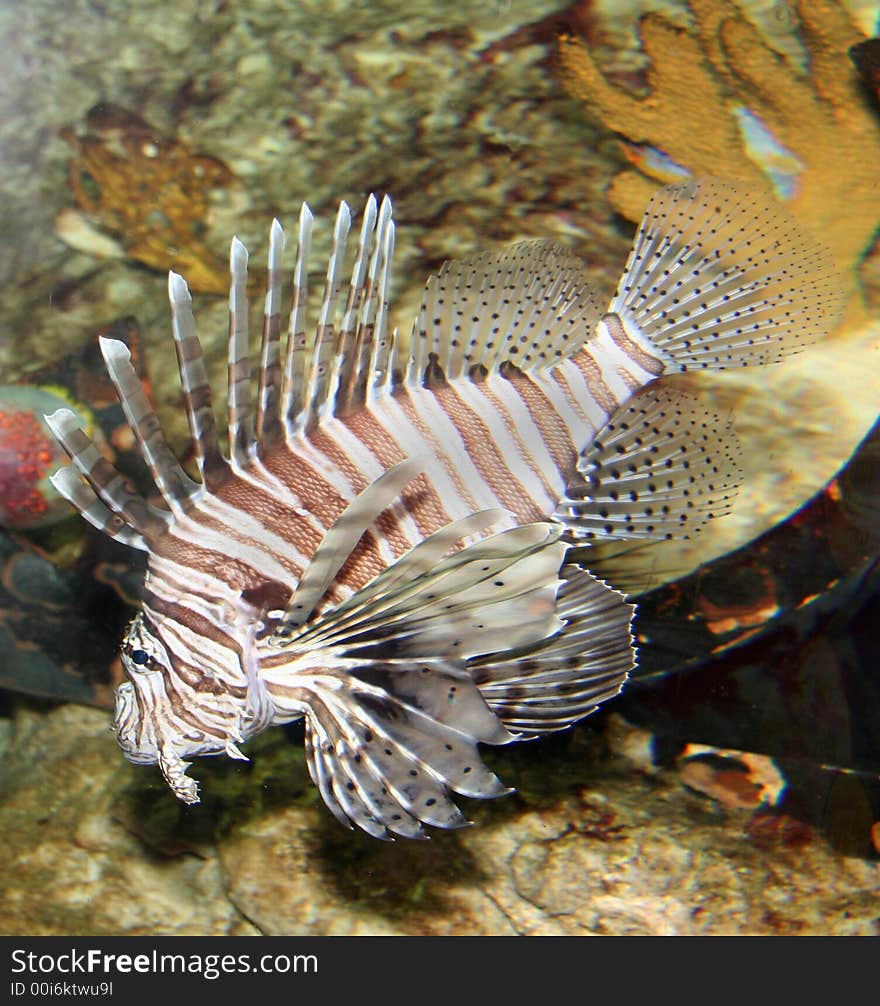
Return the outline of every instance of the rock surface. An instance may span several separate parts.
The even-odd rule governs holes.
[[[204,803],[184,809],[161,784],[157,771],[124,763],[102,713],[70,706],[47,712],[22,707],[12,718],[0,771],[0,828],[6,839],[0,872],[0,932],[9,935],[207,934],[212,935],[432,934],[880,934],[880,864],[838,855],[809,830],[757,842],[748,812],[733,811],[685,789],[674,772],[653,770],[640,759],[608,751],[619,722],[601,734],[586,726],[554,739],[494,753],[493,766],[518,793],[498,801],[467,806],[476,826],[421,842],[382,843],[341,828],[324,809],[307,776],[298,741],[275,729],[250,746],[251,764],[200,762],[194,769],[203,782]]]

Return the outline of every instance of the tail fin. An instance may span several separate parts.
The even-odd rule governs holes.
[[[809,237],[771,197],[742,190],[713,178],[664,187],[652,197],[640,226],[616,294],[608,310],[619,317],[628,336],[663,362],[666,372],[712,369],[772,363],[823,337],[835,326],[843,305],[841,285],[829,251]]]

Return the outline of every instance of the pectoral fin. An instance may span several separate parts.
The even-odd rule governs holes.
[[[563,622],[561,630],[553,636],[535,645],[504,651],[470,661],[468,669],[489,706],[509,730],[521,735],[532,736],[564,729],[594,711],[599,704],[619,693],[635,663],[635,653],[630,627],[635,608],[622,595],[577,566],[566,566],[562,572],[564,582],[557,600],[557,614]]]
[[[357,825],[375,837],[386,838],[389,832],[411,838],[424,837],[422,823],[442,828],[458,828],[468,822],[448,795],[450,791],[477,798],[490,798],[509,792],[480,759],[476,741],[498,744],[513,739],[485,704],[471,677],[458,666],[439,661],[419,663],[375,663],[311,677],[302,696],[306,704],[306,751],[310,773],[332,813],[346,826]]]
[[[305,716],[309,770],[331,812],[346,825],[355,824],[377,838],[393,834],[421,838],[423,824],[452,829],[467,822],[447,794],[451,792],[478,798],[496,797],[508,791],[480,760],[477,744],[505,744],[514,738],[491,709],[467,669],[466,658],[518,645],[532,646],[554,635],[564,624],[555,611],[566,546],[559,541],[561,527],[546,523],[527,525],[500,532],[443,557],[457,542],[483,530],[500,515],[488,511],[449,525],[408,553],[347,601],[294,631],[278,633],[271,641],[281,658],[266,667],[265,678],[278,721]]]
[[[419,545],[347,601],[294,631],[286,620],[277,630],[272,644],[299,651],[335,648],[340,653],[382,659],[441,657],[460,659],[545,638],[561,625],[555,615],[556,593],[560,585],[558,573],[567,548],[559,540],[561,527],[547,523],[536,523],[502,531],[452,554],[425,569]],[[466,535],[473,518],[467,518],[443,532],[449,541]]]

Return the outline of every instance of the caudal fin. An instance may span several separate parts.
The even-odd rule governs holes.
[[[824,337],[836,324],[843,305],[840,280],[829,251],[804,232],[771,197],[743,190],[717,179],[691,180],[659,190],[650,200],[609,313],[619,316],[628,335],[664,363],[666,372],[727,368],[772,363]]]

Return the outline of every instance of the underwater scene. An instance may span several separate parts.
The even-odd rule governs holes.
[[[5,0],[0,5],[0,825],[0,935],[880,935],[880,4],[866,0],[373,0],[142,1],[138,4]]]

